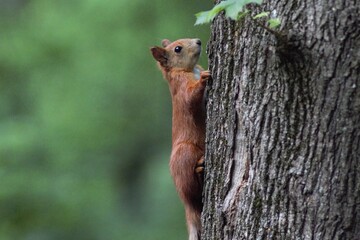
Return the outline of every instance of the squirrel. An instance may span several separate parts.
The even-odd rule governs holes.
[[[204,71],[202,67],[197,64],[201,51],[201,43],[200,39],[182,39],[172,42],[164,38],[162,42],[162,47],[155,46],[151,48],[152,55],[158,63],[158,65],[164,77],[168,82],[172,100],[172,148],[169,166],[171,174],[175,184],[176,189],[184,205],[187,225],[189,236],[189,240],[200,240],[201,225],[202,197],[204,162],[205,136],[205,109],[204,94],[207,80],[211,77],[208,70]]]

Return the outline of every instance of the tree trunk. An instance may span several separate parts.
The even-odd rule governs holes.
[[[248,17],[243,21],[235,22],[228,19],[222,14],[212,22],[212,34],[208,47],[209,63],[213,78],[208,85],[206,160],[202,239],[360,239],[360,19],[360,2],[355,0],[312,1],[308,0],[267,1],[259,7],[252,8],[255,12],[270,11],[282,20],[279,30],[284,37],[279,37],[256,25]]]

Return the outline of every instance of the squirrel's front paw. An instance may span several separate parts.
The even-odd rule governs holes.
[[[195,168],[195,173],[200,174],[202,174],[204,170],[204,157],[201,157],[197,162]]]
[[[200,77],[201,81],[207,81],[211,76],[211,75],[209,70],[204,70],[206,71],[202,71],[200,74]]]

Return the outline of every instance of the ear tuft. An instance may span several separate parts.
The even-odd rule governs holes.
[[[171,41],[167,39],[163,39],[165,40],[162,40],[162,46],[165,47],[166,47],[171,44]]]

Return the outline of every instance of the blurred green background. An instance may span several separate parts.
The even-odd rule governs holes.
[[[209,25],[194,27],[195,13],[211,8],[212,2],[207,0],[184,0],[180,1],[158,0],[149,1],[133,0],[76,0],[72,1],[38,0],[0,0],[0,240],[84,239],[88,240],[143,239],[151,240],[172,239],[186,239],[186,229],[182,205],[176,193],[167,167],[171,145],[171,103],[167,85],[150,53],[149,48],[160,43],[163,38],[175,39],[187,37],[200,37],[205,45],[209,36]],[[204,46],[200,63],[206,68],[207,62]]]

